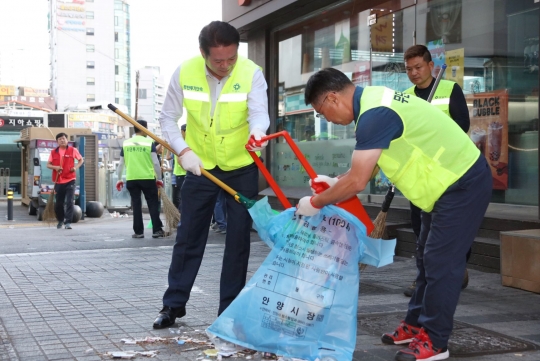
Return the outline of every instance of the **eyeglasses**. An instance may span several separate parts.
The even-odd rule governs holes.
[[[328,96],[331,93],[327,93],[327,94],[324,99],[320,108],[317,112],[316,117],[319,118],[321,117],[321,112],[325,102],[327,100]]]

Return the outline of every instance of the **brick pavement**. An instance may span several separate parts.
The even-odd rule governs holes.
[[[0,361],[97,360],[109,359],[105,352],[124,350],[159,350],[156,360],[196,360],[207,347],[188,344],[180,346],[175,343],[124,345],[120,340],[124,338],[141,338],[152,336],[171,338],[176,335],[167,330],[152,330],[152,323],[161,305],[161,299],[167,283],[167,274],[171,253],[170,246],[0,255]],[[540,295],[500,286],[499,275],[470,270],[471,282],[462,295],[455,319],[493,331],[523,339],[535,344],[538,350],[532,351],[472,357],[467,360],[507,361],[512,360],[540,361]],[[370,267],[362,274],[362,285],[358,311],[361,316],[380,313],[405,312],[408,299],[400,293],[415,274],[413,260],[396,257],[396,263],[378,270]],[[187,310],[188,314],[173,327],[186,336],[205,340],[204,330],[214,319],[217,313],[219,281],[223,244],[209,244]],[[391,360],[399,347],[382,346],[379,336],[359,327],[354,360]],[[267,245],[257,241],[253,243],[248,277],[251,277],[268,253]],[[258,353],[251,359],[260,360]],[[197,350],[183,351],[197,346]]]

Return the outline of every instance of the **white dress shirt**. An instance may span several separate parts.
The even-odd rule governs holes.
[[[167,141],[178,154],[188,146],[182,136],[177,123],[183,112],[183,91],[180,85],[179,80],[181,66],[179,66],[172,76],[164,102],[159,119],[162,133]],[[249,130],[257,128],[264,132],[268,129],[270,122],[268,112],[267,84],[261,70],[257,67],[252,80],[252,87],[247,96]],[[224,85],[230,76],[229,75],[219,80],[209,72],[205,65],[206,78],[210,89],[211,109],[211,117],[213,115],[217,101]]]

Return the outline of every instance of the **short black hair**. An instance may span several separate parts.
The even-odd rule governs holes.
[[[305,89],[305,104],[307,105],[316,103],[325,93],[332,92],[340,92],[350,86],[354,86],[350,79],[342,72],[333,68],[325,68],[312,75],[307,82]]]
[[[186,126],[188,125],[184,124],[180,126],[182,127],[180,128],[182,131],[186,131]]]
[[[432,57],[431,54],[426,46],[422,45],[415,45],[410,47],[405,51],[404,56],[404,61],[406,61],[412,58],[418,57],[422,57],[424,61],[428,63],[432,61]]]
[[[145,128],[147,129],[148,128],[147,121],[142,119],[138,119],[137,122],[139,124]],[[134,129],[135,133],[139,133],[144,132],[135,126]]]
[[[61,137],[66,137],[66,139],[68,139],[68,135],[66,133],[60,132],[62,133],[58,133],[56,136],[55,140],[57,140]]]
[[[235,44],[235,45],[239,46],[240,36],[237,29],[228,23],[220,21],[213,21],[201,30],[199,37],[199,46],[208,57],[211,47],[228,46]]]

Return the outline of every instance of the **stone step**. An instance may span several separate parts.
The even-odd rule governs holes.
[[[500,242],[498,239],[481,237],[476,237],[472,247],[472,253],[468,263],[468,267],[486,272],[500,272]],[[416,237],[411,228],[399,228],[395,230],[397,234],[396,255],[407,257],[415,257],[416,241]]]

